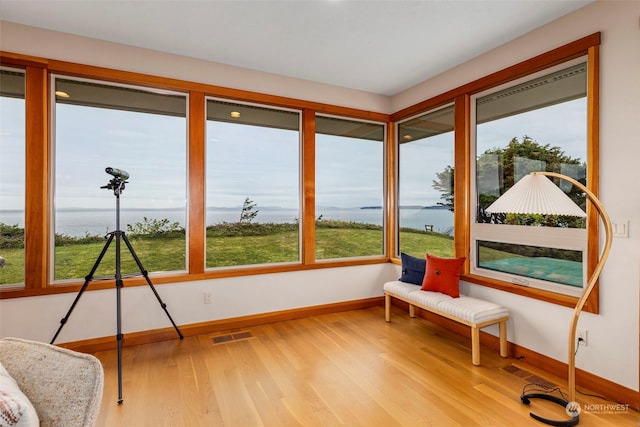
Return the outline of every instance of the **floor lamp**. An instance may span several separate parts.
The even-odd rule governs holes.
[[[547,424],[559,426],[572,426],[579,423],[579,408],[570,408],[575,402],[575,362],[576,330],[579,317],[584,306],[596,283],[609,254],[612,241],[612,227],[610,219],[601,203],[595,195],[583,185],[574,179],[565,175],[553,172],[540,171],[531,173],[525,176],[486,209],[487,213],[546,214],[586,217],[585,213],[557,186],[548,177],[555,177],[569,182],[585,193],[590,201],[596,208],[604,225],[605,233],[605,242],[597,264],[588,280],[586,288],[578,300],[574,310],[570,326],[568,342],[568,379],[569,401],[545,394],[535,393],[521,395],[522,403],[529,404],[529,398],[541,398],[565,406],[572,419],[564,421],[548,420],[531,413],[532,417]]]

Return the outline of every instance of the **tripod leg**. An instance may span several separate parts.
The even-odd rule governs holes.
[[[149,277],[147,270],[144,269],[141,262],[126,235],[123,232],[121,235],[128,249],[135,261],[140,271],[143,275],[147,283],[152,290],[160,305],[166,314],[180,338],[180,340],[184,338],[181,332],[178,327],[175,323],[167,309],[167,307],[156,290]]]
[[[117,362],[118,366],[117,370],[118,374],[118,399],[117,403],[119,404],[123,403],[122,381],[122,355],[123,339],[121,317],[121,289],[123,285],[121,277],[116,278],[116,289],[117,311],[117,317],[116,315],[117,323]]]
[[[60,325],[58,329],[49,344],[53,344],[67,321],[79,300],[93,278],[94,274],[102,260],[108,249],[115,235],[110,234],[108,239],[103,248],[100,254],[96,260],[89,274],[85,277],[85,281],[76,297],[64,318],[60,320]]]
[[[115,273],[116,292],[117,314],[117,331],[116,335],[117,341],[118,381],[118,404],[122,404],[123,400],[122,393],[122,346],[123,340],[121,316],[121,290],[123,286],[121,267],[121,238],[123,234],[120,228],[118,217],[116,221],[117,227],[117,231],[113,233],[116,235]],[[119,198],[118,196],[117,201],[119,206]],[[117,210],[119,213],[119,208]]]

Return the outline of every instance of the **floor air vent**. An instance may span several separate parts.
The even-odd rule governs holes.
[[[531,373],[513,365],[509,365],[504,367],[503,366],[503,370],[522,378],[526,378],[526,377],[531,375]]]
[[[525,379],[531,383],[546,389],[553,389],[558,387],[557,384],[552,383],[540,377],[535,375],[530,376]]]
[[[218,336],[210,338],[214,344],[219,344],[226,343],[243,340],[248,339],[253,337],[252,333],[248,331],[243,331],[241,332],[237,332],[225,335]]]
[[[557,387],[557,385],[548,381],[541,377],[534,375],[529,372],[518,367],[513,365],[509,365],[502,368],[504,370],[519,377],[524,379],[528,382],[547,389],[552,389]]]

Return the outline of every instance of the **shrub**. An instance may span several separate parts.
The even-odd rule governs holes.
[[[295,223],[261,223],[239,222],[223,222],[218,224],[207,226],[207,236],[212,237],[227,237],[250,236],[260,236],[271,235],[287,231],[294,231],[298,229],[299,225]]]
[[[149,237],[153,238],[158,237],[175,237],[183,235],[185,231],[183,227],[180,226],[179,222],[175,222],[171,223],[168,218],[160,219],[148,219],[147,217],[143,217],[143,221],[134,223],[133,225],[127,223],[127,234],[138,237]]]
[[[24,229],[19,227],[16,225],[8,225],[0,222],[0,248],[9,249],[24,248]]]
[[[82,237],[75,237],[69,236],[65,234],[55,234],[55,246],[66,246],[80,244],[86,244],[102,242],[105,240],[105,236],[95,235],[91,235],[87,233]]]
[[[8,225],[0,222],[0,248],[5,249],[20,249],[24,248],[24,228],[19,227],[16,225]],[[99,235],[91,235],[87,233],[82,237],[74,237],[63,234],[55,234],[55,246],[65,246],[77,244],[86,244],[104,241],[104,237]]]
[[[349,229],[372,230],[378,230],[382,229],[382,226],[374,224],[350,221],[330,220],[326,220],[322,219],[316,221],[316,227],[320,229],[320,228],[331,229]]]

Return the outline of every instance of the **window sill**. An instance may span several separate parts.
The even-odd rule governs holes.
[[[531,298],[571,308],[575,307],[578,300],[577,297],[570,296],[530,287],[526,287],[513,284],[480,276],[467,274],[462,274],[461,280],[471,283]],[[591,296],[584,307],[584,311],[596,314],[599,314],[597,285],[595,291]]]
[[[318,261],[313,264],[292,264],[239,267],[210,270],[200,273],[193,274],[181,273],[160,273],[156,274],[150,273],[150,279],[154,285],[170,284],[183,282],[245,276],[320,269],[387,263],[389,259],[385,257],[376,257],[374,258],[350,258],[338,260]],[[4,288],[0,287],[0,299],[29,297],[65,293],[79,292],[84,282],[83,278],[61,282],[57,282],[44,288],[29,288],[14,286]],[[115,279],[95,280],[90,283],[86,290],[101,290],[115,288]],[[124,286],[129,287],[147,285],[146,280],[141,276],[123,278]]]

